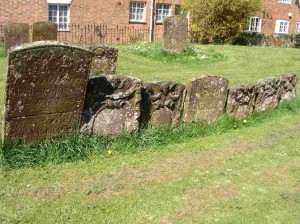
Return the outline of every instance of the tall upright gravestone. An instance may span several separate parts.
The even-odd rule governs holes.
[[[184,117],[184,121],[188,123],[189,122],[198,121],[210,124],[218,120],[224,113],[226,102],[228,86],[229,81],[223,78],[217,76],[208,75],[197,78],[193,78],[187,85],[187,95],[185,101]]]
[[[32,25],[32,40],[33,42],[38,41],[45,41],[49,40],[52,41],[56,41],[57,39],[57,31],[58,27],[56,23],[50,22],[37,22]]]
[[[30,42],[30,28],[28,24],[22,23],[14,23],[16,24],[12,24],[5,26],[4,31],[4,46],[6,50],[6,51],[10,48],[14,46],[19,45]]]
[[[88,80],[90,65],[93,55],[90,51],[58,42],[47,42],[41,41],[17,47],[10,50],[8,56],[8,70],[6,84],[6,92],[2,131],[4,142],[16,139],[34,140],[54,136],[72,130],[78,126],[80,121],[85,93]]]
[[[170,53],[178,53],[182,52],[187,48],[189,43],[188,26],[188,19],[184,17],[180,16],[170,16],[165,18],[163,22],[164,26],[163,39],[163,50]]]

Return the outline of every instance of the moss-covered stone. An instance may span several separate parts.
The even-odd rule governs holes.
[[[28,24],[22,23],[15,23],[13,24],[12,24],[5,26],[4,31],[4,44],[6,51],[10,48],[14,46],[19,45],[30,42],[30,28]]]
[[[37,22],[32,25],[32,40],[33,42],[38,41],[44,41],[49,40],[56,41],[57,39],[57,25],[56,23],[48,22]]]

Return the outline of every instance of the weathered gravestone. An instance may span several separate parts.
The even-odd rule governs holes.
[[[264,111],[266,110],[275,108],[279,104],[280,96],[280,91],[279,93],[280,85],[280,80],[277,78],[265,78],[267,79],[260,80],[256,86],[255,87],[257,94],[257,96],[255,104],[255,109],[259,111]]]
[[[15,139],[19,139],[34,140],[57,135],[64,132],[72,130],[78,126],[81,118],[84,97],[88,80],[90,65],[93,56],[92,52],[80,48],[57,42],[37,42],[13,48],[9,51],[8,60],[8,72],[7,76],[3,128],[2,132],[4,141]]]
[[[198,121],[210,124],[218,120],[224,113],[226,102],[229,81],[223,78],[217,76],[207,75],[202,77],[197,78],[193,78],[187,85],[187,95],[185,101],[184,118],[184,122],[189,122]]]
[[[189,43],[188,26],[188,19],[184,17],[180,16],[168,16],[170,17],[166,17],[163,21],[164,26],[163,39],[163,50],[170,53],[178,53],[182,52],[187,48]]]
[[[93,76],[103,74],[111,74],[115,73],[118,54],[118,49],[113,47],[105,46],[98,46],[96,47],[90,47],[90,49],[95,55],[92,62],[91,67],[91,73],[90,71],[91,76]]]
[[[239,119],[247,118],[249,116],[253,113],[255,106],[255,101],[256,97],[255,86],[253,85],[243,84],[239,84],[229,90],[227,102],[227,114],[231,117]]]
[[[153,127],[166,126],[171,125],[176,128],[180,123],[181,114],[182,110],[183,102],[183,95],[186,87],[182,84],[162,81],[158,82],[144,83],[143,86],[141,111],[142,109],[141,121],[141,125],[144,127],[150,126]]]
[[[296,97],[296,86],[298,81],[298,77],[294,74],[286,74],[284,75],[283,75],[279,78],[280,82],[280,100],[290,100],[295,97]]]
[[[135,78],[117,75],[105,75],[107,76],[94,77],[89,79],[87,90],[84,107],[84,116],[83,118],[84,124],[81,130],[86,133],[100,135],[109,135],[113,136],[125,131],[137,130],[139,127],[141,91],[142,82]]]
[[[28,24],[22,23],[14,23],[16,24],[12,24],[5,26],[4,31],[4,46],[6,50],[14,46],[19,45],[30,42],[30,28]]]
[[[56,41],[57,39],[57,30],[58,28],[56,23],[50,22],[37,22],[32,25],[32,40],[33,42],[38,41],[47,41],[45,40]]]

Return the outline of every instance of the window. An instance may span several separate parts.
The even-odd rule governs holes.
[[[167,4],[157,4],[156,7],[156,22],[163,22],[163,19],[168,16],[170,15],[170,13],[171,5]]]
[[[261,24],[262,18],[258,17],[250,17],[250,20],[249,27],[248,31],[253,32],[261,32]]]
[[[278,2],[282,3],[291,4],[291,0],[279,0]]]
[[[280,34],[288,34],[289,25],[289,21],[283,20],[276,20],[275,31],[275,33]]]
[[[300,34],[300,22],[297,22],[296,31],[297,34]]]
[[[139,2],[131,2],[130,5],[130,16],[129,18],[130,22],[145,22],[145,3]]]
[[[70,15],[69,5],[65,5],[57,4],[59,5],[54,5],[50,4],[48,10],[48,20],[51,22],[53,22],[58,24],[58,29],[62,31],[67,31],[69,28],[70,18],[69,13]]]

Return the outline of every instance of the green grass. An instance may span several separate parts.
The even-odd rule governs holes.
[[[176,130],[167,129],[145,130],[131,134],[125,133],[112,141],[108,139],[76,135],[65,138],[59,141],[50,139],[37,144],[20,146],[5,146],[0,154],[0,223],[263,223],[298,223],[300,206],[299,196],[300,116],[300,100],[299,96],[292,102],[282,104],[278,109],[262,113],[256,113],[248,120],[247,124],[224,117],[216,124],[211,126],[196,124],[183,126]],[[223,55],[223,58],[196,63],[187,63],[182,59],[176,60],[176,56],[171,56],[168,62],[161,60],[162,55],[158,52],[155,56],[143,55],[121,46],[117,69],[119,74],[136,76],[146,81],[155,80],[166,80],[185,82],[195,76],[209,73],[219,75],[229,79],[232,85],[238,82],[255,83],[261,78],[280,75],[289,72],[299,74],[300,58],[299,49],[256,48],[232,46],[201,46],[195,45],[194,48],[204,48],[213,55]],[[0,76],[2,87],[5,74],[5,58],[0,56]],[[110,149],[113,154],[107,154]]]

